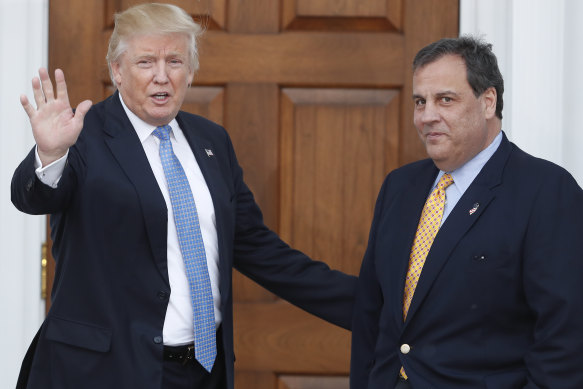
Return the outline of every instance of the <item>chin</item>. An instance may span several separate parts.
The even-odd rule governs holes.
[[[149,115],[152,119],[154,121],[159,122],[163,122],[167,123],[168,122],[174,118],[175,117],[170,114],[172,113],[162,113],[164,114],[158,113],[150,113]]]
[[[426,148],[426,152],[429,157],[434,160],[438,160],[443,159],[443,158],[446,153],[444,153],[433,146],[427,146]]]
[[[428,149],[427,153],[429,158],[433,160],[434,161],[436,165],[442,166],[444,165],[448,165],[447,160],[448,162],[448,156],[446,153],[440,152],[430,152]]]

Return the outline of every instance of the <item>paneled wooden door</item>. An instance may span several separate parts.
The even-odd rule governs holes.
[[[247,181],[264,213],[266,223],[294,247],[345,272],[357,274],[366,245],[376,195],[386,173],[404,163],[421,158],[425,155],[412,124],[411,77],[410,62],[419,48],[433,40],[458,34],[458,0],[175,0],[166,2],[178,5],[203,22],[207,31],[200,44],[200,68],[183,109],[206,117],[225,126],[231,135]],[[272,295],[239,274],[234,274],[236,389],[336,389],[348,387],[350,334],[305,313]],[[73,105],[86,98],[99,101],[112,92],[105,60],[107,42],[113,26],[113,14],[143,0],[49,0],[49,66],[64,68]],[[49,267],[49,287],[53,269]]]

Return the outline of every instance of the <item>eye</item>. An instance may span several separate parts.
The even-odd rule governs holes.
[[[444,96],[440,98],[441,102],[446,103],[450,103],[452,100],[452,98],[447,96]]]
[[[145,68],[150,67],[152,65],[152,61],[148,59],[141,59],[137,61],[137,65],[140,67]]]
[[[177,59],[175,58],[176,59],[171,59],[167,62],[172,66],[178,66],[182,65],[183,61],[181,59]]]
[[[416,108],[419,107],[420,107],[424,106],[426,102],[425,99],[424,99],[419,98],[414,100],[414,104]]]

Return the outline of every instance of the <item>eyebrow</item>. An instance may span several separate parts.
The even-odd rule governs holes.
[[[173,52],[169,52],[166,54],[166,58],[171,57],[186,57],[187,55],[187,54],[177,51],[171,51]]]
[[[436,93],[437,98],[438,97],[449,96],[453,95],[454,96],[458,96],[458,93],[457,93],[453,91],[447,90],[442,92]]]
[[[186,57],[186,54],[182,53],[178,51],[173,51],[171,52],[167,52],[164,56],[164,58],[177,57]],[[152,52],[149,52],[140,54],[134,56],[134,58],[157,58],[158,56],[156,53]]]
[[[459,94],[453,91],[449,90],[444,90],[446,91],[439,92],[434,95],[438,98],[446,96],[459,96]],[[423,99],[425,99],[425,97],[421,95],[417,94],[413,94],[412,97],[413,100],[418,98]]]
[[[138,53],[140,54],[135,54],[131,56],[128,56],[129,59],[133,61],[144,59],[150,59],[155,58],[155,55],[152,53]]]

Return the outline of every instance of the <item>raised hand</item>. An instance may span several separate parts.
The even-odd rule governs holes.
[[[78,104],[74,114],[70,104],[64,74],[61,69],[55,69],[56,95],[50,78],[46,69],[42,67],[39,71],[39,76],[32,79],[33,92],[36,108],[30,103],[26,95],[20,95],[20,101],[28,116],[30,121],[39,156],[43,167],[65,155],[69,147],[75,143],[83,127],[84,117],[93,103],[88,99]]]

